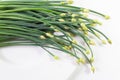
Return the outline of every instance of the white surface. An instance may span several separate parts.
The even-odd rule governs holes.
[[[0,80],[120,80],[120,75],[119,77],[120,71],[120,62],[119,64],[120,58],[120,26],[119,21],[120,17],[119,0],[75,0],[75,5],[80,6],[84,6],[84,7],[99,11],[110,15],[111,16],[111,20],[107,21],[102,20],[104,24],[99,28],[112,39],[113,43],[112,45],[100,46],[94,47],[95,58],[95,62],[94,64],[96,68],[96,70],[95,74],[92,74],[89,70],[87,66],[82,66],[84,65],[79,66],[75,65],[72,60],[68,57],[66,56],[65,58],[67,59],[62,59],[59,61],[54,61],[51,57],[46,54],[46,52],[37,47],[16,47],[4,48],[0,49]]]

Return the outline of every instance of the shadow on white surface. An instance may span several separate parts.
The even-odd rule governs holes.
[[[5,62],[12,64],[14,62],[12,62],[3,55],[1,51],[0,52],[0,63],[4,61]]]
[[[88,64],[84,65],[80,64],[81,65],[76,65],[76,67],[72,73],[71,73],[67,79],[68,80],[92,80],[93,79],[92,76],[93,74],[90,70],[88,66],[90,65]]]
[[[76,78],[77,77],[78,77],[81,72],[82,68],[79,66],[77,66],[75,70],[71,73],[67,80],[75,80]]]

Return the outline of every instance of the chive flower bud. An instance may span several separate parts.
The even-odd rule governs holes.
[[[81,58],[80,57],[77,61],[78,65],[80,63],[85,64],[85,59]]]
[[[59,32],[59,30],[58,29],[54,29],[55,32]]]
[[[97,20],[93,20],[95,24],[96,23],[100,25],[102,25],[102,23],[101,22]]]
[[[100,37],[99,33],[95,32],[95,35],[100,38]]]
[[[40,39],[46,39],[46,37],[42,35],[41,34]]]
[[[70,29],[68,26],[63,27],[67,30]]]
[[[65,20],[63,19],[58,19],[59,22],[65,22]]]
[[[67,0],[68,5],[69,4],[73,4],[74,1],[72,0]]]
[[[72,35],[68,32],[65,33],[69,36],[70,36]]]
[[[73,18],[79,15],[76,14],[73,14],[71,15]]]
[[[86,54],[90,54],[90,50],[86,50],[85,52]]]
[[[50,26],[50,28],[54,29],[55,27],[54,26]]]
[[[61,59],[57,56],[53,56],[55,60],[58,60]]]
[[[73,19],[72,17],[71,22],[76,22],[77,21],[74,17]]]
[[[66,13],[61,13],[60,16],[62,17],[66,16]]]
[[[91,57],[90,60],[91,63],[94,62],[94,57]]]
[[[80,24],[83,30],[87,31],[88,29],[85,24],[86,23],[82,23]]]
[[[89,43],[91,45],[95,45],[95,42],[93,40],[89,40],[88,44]]]
[[[112,44],[112,41],[109,39],[107,39],[108,43],[111,44]]]
[[[63,49],[67,50],[71,50],[70,49],[68,46],[64,46]]]
[[[90,11],[89,9],[84,8],[82,11],[82,12],[87,13],[91,12]]]
[[[95,69],[92,65],[91,70],[94,74],[95,70]]]
[[[83,22],[83,19],[79,18],[78,21]]]
[[[68,46],[69,50],[73,49],[72,48],[72,46]]]
[[[97,24],[95,23],[91,23],[93,24],[89,24],[93,27],[97,26]]]
[[[88,31],[86,31],[88,30],[84,31],[85,36],[88,36]]]
[[[46,35],[47,36],[51,38],[55,36],[50,33],[45,33]]]
[[[77,41],[76,40],[72,40],[73,45],[74,44],[77,44]]]
[[[110,16],[106,15],[104,15],[104,17],[106,20],[110,19]]]
[[[63,5],[67,2],[62,1],[62,2],[59,3]]]
[[[104,40],[101,41],[103,42],[101,43],[106,44],[106,41]]]
[[[89,16],[87,15],[89,14],[85,13],[81,15],[86,18]]]
[[[77,29],[80,31],[82,31],[82,29],[80,28]]]
[[[72,46],[64,46],[63,49],[67,50],[71,50],[72,48]]]

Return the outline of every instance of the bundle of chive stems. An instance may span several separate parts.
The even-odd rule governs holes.
[[[80,7],[72,6],[73,1],[72,0],[62,1],[58,0],[54,1],[48,1],[43,0],[35,1],[26,1],[22,0],[24,1],[0,1],[0,47],[12,46],[21,45],[26,45],[39,46],[48,52],[55,59],[59,59],[59,57],[47,49],[49,48],[61,51],[74,57],[77,61],[77,63],[82,63],[84,64],[86,62],[90,64],[92,72],[93,70],[93,73],[95,69],[92,63],[94,60],[93,51],[92,53],[91,45],[95,45],[95,42],[90,38],[89,34],[91,34],[99,39],[104,44],[106,44],[106,41],[111,44],[112,43],[110,39],[100,31],[99,30],[95,28],[95,26],[101,24],[99,21],[90,18],[83,14],[86,13],[93,13],[101,16],[106,19],[109,19],[109,16],[100,13],[92,10]],[[74,36],[77,36],[84,41],[85,45],[82,44],[75,40]],[[56,32],[61,33],[61,35],[55,34]],[[81,54],[82,56],[78,55]]]

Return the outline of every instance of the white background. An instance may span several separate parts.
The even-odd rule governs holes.
[[[17,47],[13,47],[1,48],[0,51],[0,80],[120,80],[120,55],[120,11],[119,7],[120,7],[119,0],[75,0],[75,4],[74,5],[88,8],[102,12],[111,16],[111,19],[107,21],[104,20],[100,18],[101,21],[103,21],[103,25],[99,27],[104,33],[110,37],[113,43],[112,45],[98,46],[97,46],[93,48],[95,55],[95,62],[94,64],[96,68],[96,71],[93,75],[90,71],[89,68],[85,65],[76,65],[73,61],[69,55],[69,57],[65,55],[64,54],[65,57],[64,58],[62,54],[61,56],[61,60],[57,61],[55,61],[44,51],[41,48],[37,47],[21,46]],[[56,52],[55,50],[55,53],[59,53],[61,52]]]

